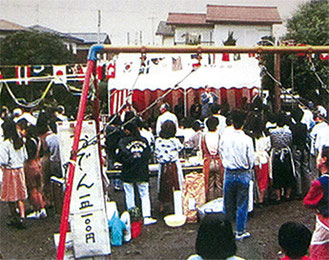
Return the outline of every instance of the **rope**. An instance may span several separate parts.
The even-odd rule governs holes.
[[[41,97],[33,101],[26,104],[19,101],[24,99],[18,99],[11,90],[7,82],[5,82],[5,85],[7,90],[9,94],[17,105],[18,105],[25,108],[33,108],[39,105],[41,102],[46,96],[52,86],[53,81],[54,80],[50,81],[45,90],[41,96]]]
[[[322,88],[329,93],[329,90],[327,85],[325,84],[324,83],[320,76],[319,75],[316,71],[316,69],[311,57],[310,55],[308,60],[310,64],[310,70],[313,72],[317,79],[320,83]]]
[[[287,95],[291,95],[291,98],[299,104],[306,108],[312,112],[314,112],[309,107],[299,100],[299,98],[294,97],[293,94],[288,92],[287,91],[287,89],[283,87],[282,83],[275,78],[267,69],[265,65],[261,64],[259,64],[259,65],[262,70],[262,72],[265,72],[278,86],[279,84],[280,89],[284,90],[285,91],[289,94]],[[325,121],[325,122],[329,124],[329,121],[325,118],[320,115],[317,116],[319,117]]]

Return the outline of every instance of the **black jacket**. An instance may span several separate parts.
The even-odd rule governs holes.
[[[151,150],[146,139],[142,137],[126,136],[121,138],[118,145],[119,149],[117,156],[117,160],[122,164],[122,168],[121,177],[122,181],[130,183],[135,182],[148,182],[149,178],[148,162],[151,154]]]

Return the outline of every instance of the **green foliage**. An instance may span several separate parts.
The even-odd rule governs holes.
[[[329,14],[328,16],[329,5],[327,0],[317,0],[308,2],[300,6],[296,13],[294,14],[292,18],[287,21],[287,28],[288,32],[286,38],[289,39],[294,39],[296,43],[302,43],[312,45],[329,45]]]
[[[319,55],[313,55],[312,63],[309,62],[308,56],[300,56],[296,54],[281,54],[281,68],[281,82],[284,88],[293,88],[302,97],[308,100],[312,100],[316,104],[324,104],[328,103],[329,97],[328,92],[323,87],[312,70],[314,68],[324,83],[327,84],[329,75],[328,66],[328,61],[319,60]],[[321,45],[329,45],[329,18],[328,14],[329,6],[327,0],[319,0],[317,1],[311,1],[299,6],[299,8],[292,18],[287,21],[287,35],[282,39],[292,41],[296,44]],[[264,62],[271,74],[274,75],[273,62],[273,55],[268,54],[263,56]],[[274,83],[267,77],[265,77],[263,82],[266,89],[273,90]],[[311,66],[313,62],[314,67]]]
[[[0,42],[0,64],[5,65],[18,65],[61,64],[69,63],[73,61],[73,56],[70,51],[68,51],[60,37],[54,34],[47,33],[43,33],[31,31],[20,31],[22,32],[17,32],[8,36]]]
[[[142,220],[142,216],[141,211],[139,207],[135,207],[128,210],[128,211],[130,215],[131,221],[132,222],[137,222]]]

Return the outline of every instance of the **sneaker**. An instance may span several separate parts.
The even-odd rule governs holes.
[[[147,218],[144,218],[144,225],[149,225],[157,223],[157,220],[153,218],[149,217],[145,217]]]
[[[40,217],[40,213],[37,211],[33,211],[33,212],[27,215],[26,218],[31,219],[39,219]]]
[[[47,218],[47,214],[45,209],[43,209],[45,208],[41,209],[39,216],[39,218]]]
[[[242,240],[251,236],[251,234],[250,233],[245,231],[246,232],[240,233],[236,233],[235,239],[238,240]]]

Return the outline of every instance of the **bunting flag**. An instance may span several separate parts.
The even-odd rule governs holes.
[[[230,61],[230,58],[229,53],[223,53],[222,56],[222,61],[226,61],[224,62]]]
[[[251,58],[256,57],[256,53],[248,53],[249,58]]]
[[[172,70],[175,71],[182,70],[182,63],[180,55],[178,58],[176,58],[172,57]]]
[[[106,69],[106,77],[107,79],[114,78],[115,78],[116,74],[116,65],[114,61],[111,61],[111,62],[107,64]]]
[[[67,80],[66,73],[66,65],[53,65],[53,69],[54,83],[57,84],[66,84]]]
[[[321,53],[319,56],[320,60],[326,61],[329,60],[329,53]]]
[[[33,66],[32,69],[32,75],[34,76],[38,76],[44,71],[45,67],[44,65],[35,65],[37,66]]]
[[[29,66],[15,66],[15,73],[17,80],[16,84],[20,85],[24,82],[25,85],[28,85],[29,83],[28,79],[31,75],[31,67]]]

